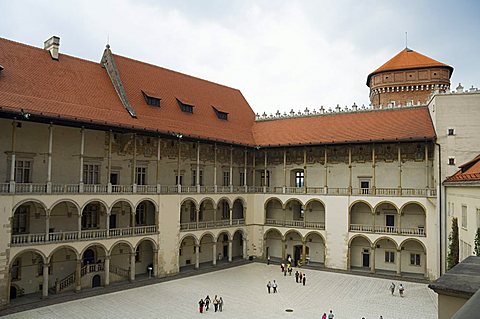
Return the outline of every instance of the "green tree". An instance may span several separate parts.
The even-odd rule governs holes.
[[[452,228],[451,232],[449,236],[449,249],[447,263],[448,261],[448,269],[450,269],[454,267],[459,261],[459,240],[458,219],[453,217],[452,222]]]
[[[474,242],[474,251],[476,256],[480,256],[480,228],[478,228],[476,234],[476,236]]]

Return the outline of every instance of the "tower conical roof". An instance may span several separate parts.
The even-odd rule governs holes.
[[[409,48],[405,48],[392,58],[367,76],[367,86],[369,86],[369,82],[372,75],[382,72],[389,71],[411,69],[421,68],[438,67],[445,67],[450,69],[450,75],[453,71],[453,67],[435,60],[431,58],[421,54]]]

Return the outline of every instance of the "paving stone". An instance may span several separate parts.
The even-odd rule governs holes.
[[[201,316],[231,318],[269,318],[320,318],[323,313],[332,309],[336,319],[342,318],[349,319],[359,318],[378,319],[381,314],[386,319],[414,318],[437,319],[437,296],[426,284],[403,282],[405,289],[405,295],[402,299],[396,291],[394,296],[390,295],[389,287],[392,280],[312,270],[299,270],[307,274],[306,287],[296,283],[293,275],[284,277],[278,265],[265,265],[258,262],[237,267],[161,283],[49,306],[6,316],[5,318],[38,318],[61,319],[129,318],[197,318]],[[224,298],[224,312],[215,314],[212,309],[202,315],[198,313],[198,301],[208,294],[212,300],[216,294]],[[278,284],[278,294],[267,294],[266,283],[275,279]],[[393,280],[397,286],[401,281]],[[293,309],[291,313],[284,310]]]

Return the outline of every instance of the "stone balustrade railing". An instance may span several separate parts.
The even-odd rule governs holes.
[[[296,220],[287,220],[271,219],[267,218],[265,224],[266,225],[283,227],[300,228],[316,229],[323,230],[325,229],[325,223],[323,222],[310,221]]]
[[[390,226],[370,225],[362,224],[350,224],[350,231],[354,232],[375,233],[390,234],[397,235],[420,236],[426,236],[424,227],[408,228],[404,227]]]
[[[233,226],[244,225],[245,223],[245,219],[232,219],[231,222],[228,218],[224,220],[214,221],[202,221],[196,222],[182,223],[180,225],[180,230],[183,231],[202,229],[224,228]]]

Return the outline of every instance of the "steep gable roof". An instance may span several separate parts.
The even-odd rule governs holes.
[[[480,154],[472,160],[460,166],[460,170],[455,173],[454,175],[447,177],[445,181],[446,183],[451,182],[467,182],[480,181]]]

